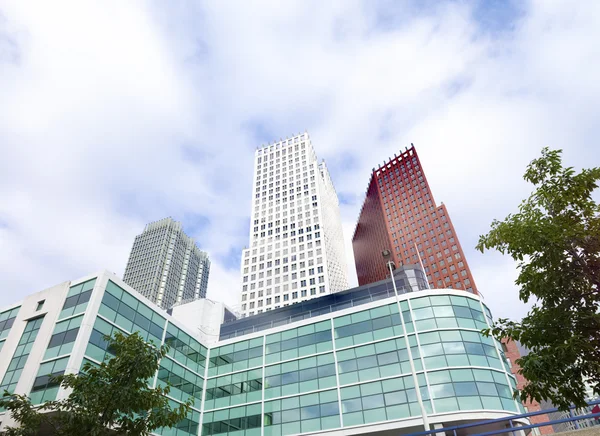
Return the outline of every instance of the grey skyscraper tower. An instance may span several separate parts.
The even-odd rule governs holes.
[[[146,225],[142,234],[136,236],[124,275],[124,281],[150,300],[163,308],[168,309],[177,303],[206,297],[210,263],[207,253],[199,249],[195,242],[183,232],[181,223],[170,218],[166,218]]]

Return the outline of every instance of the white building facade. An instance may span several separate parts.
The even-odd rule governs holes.
[[[136,236],[130,255],[124,275],[124,281],[157,305],[166,309],[178,303],[206,297],[210,265],[210,261],[207,253],[199,249],[194,240],[185,234],[181,223],[169,218],[166,218],[146,225],[142,234]]]
[[[307,132],[288,139],[257,149],[255,156],[249,248],[243,249],[241,265],[242,280],[240,302],[240,312],[242,316],[248,316],[319,296],[348,289],[345,254],[338,198],[325,163],[319,162]]]

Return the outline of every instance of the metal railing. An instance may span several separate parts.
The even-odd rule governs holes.
[[[316,309],[308,310],[292,315],[285,316],[265,322],[261,324],[254,324],[245,328],[241,326],[237,329],[227,332],[227,331],[220,333],[220,340],[225,340],[269,329],[275,327],[286,325],[291,323],[325,314],[334,312],[348,308],[353,307],[388,298],[392,298],[395,296],[391,279],[384,285],[390,287],[374,292],[364,293],[346,301],[336,303],[322,306]],[[414,290],[410,285],[406,286],[404,280],[396,280],[399,295],[427,290],[425,285],[418,284],[418,290]],[[222,323],[222,330],[232,323],[243,322],[244,318],[232,320]],[[290,305],[289,307],[293,307],[298,304],[314,302],[317,299],[312,299]],[[255,316],[267,315],[270,312],[266,312]],[[379,284],[370,288],[373,289],[383,284]],[[456,291],[456,289],[449,288],[447,290]],[[446,289],[436,289],[443,292]],[[426,283],[423,277],[422,282]]]
[[[522,419],[527,419],[533,416],[545,415],[559,411],[559,408],[554,408],[507,417],[448,427],[439,428],[421,432],[412,433],[408,436],[425,436],[443,434],[457,436],[458,433],[465,434],[464,430],[489,425],[507,423],[508,427],[479,433],[475,432],[473,433],[467,432],[471,435],[488,436],[502,434],[510,434],[517,436],[519,431],[521,431],[569,422],[574,422],[576,428],[580,428],[576,422],[589,419],[596,419],[600,420],[600,413],[590,413],[582,415],[576,415],[571,411],[578,408],[572,405],[570,408],[571,413],[569,417],[560,419],[551,420],[539,423],[535,423],[527,425],[522,425],[518,422],[516,426],[512,422]],[[600,400],[588,401],[588,406],[600,404]]]

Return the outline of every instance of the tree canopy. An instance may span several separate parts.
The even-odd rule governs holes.
[[[149,386],[158,369],[160,361],[168,352],[168,346],[157,347],[146,343],[138,333],[127,335],[117,332],[111,337],[104,337],[109,343],[109,350],[114,356],[98,365],[90,362],[84,364],[81,372],[77,374],[66,374],[55,377],[56,382],[70,391],[68,398],[47,402],[38,407],[32,405],[28,397],[5,392],[0,401],[0,405],[10,411],[18,426],[4,430],[3,434],[10,436],[35,435],[41,427],[53,434],[67,436],[84,434],[93,436],[121,434],[134,435],[147,435],[160,427],[172,427],[185,418],[190,410],[191,401],[172,407],[166,395],[170,390],[169,386],[152,388]]]
[[[583,169],[579,173],[570,167],[563,167],[561,155],[563,151],[544,148],[541,157],[532,161],[527,168],[523,179],[535,186],[532,194],[520,204],[518,213],[508,215],[503,221],[494,220],[488,234],[480,237],[477,247],[480,251],[494,249],[511,256],[518,264],[519,273],[516,283],[520,290],[519,296],[522,301],[535,300],[534,306],[520,322],[500,318],[490,332],[498,339],[518,341],[531,351],[516,361],[527,381],[520,393],[521,400],[549,400],[559,408],[566,409],[571,403],[582,407],[585,403],[585,382],[589,383],[600,394],[600,207],[594,200],[593,195],[600,179],[600,168]]]

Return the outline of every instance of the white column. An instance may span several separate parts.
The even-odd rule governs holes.
[[[433,429],[436,430],[442,429],[444,426],[444,424],[442,423],[437,423],[433,424]],[[445,432],[436,432],[435,435],[438,436],[445,436]]]
[[[513,420],[513,426],[512,428],[516,430],[506,432],[509,433],[515,436],[526,436],[526,434],[524,430],[517,430],[515,428],[522,426],[522,424],[517,422],[514,422]],[[507,423],[507,428],[510,428],[510,427]]]
[[[392,268],[392,263],[388,262],[389,269],[393,287],[395,294],[397,306],[404,335],[405,342],[409,359],[412,375],[415,386],[415,390],[417,398],[421,411],[424,428],[426,431],[430,430],[426,409],[425,409],[420,390],[419,382],[417,376],[412,353],[405,324],[403,318],[403,314],[395,281]]]

